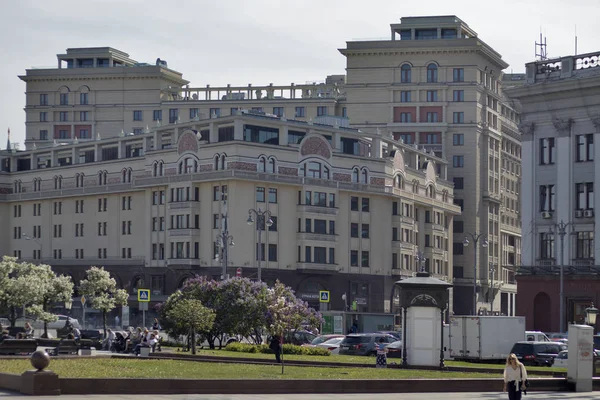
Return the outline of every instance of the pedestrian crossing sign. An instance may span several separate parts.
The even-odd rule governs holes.
[[[319,292],[320,302],[323,303],[329,303],[330,296],[330,292],[328,291],[321,291]]]
[[[141,302],[150,302],[150,290],[148,289],[138,289],[138,301]]]

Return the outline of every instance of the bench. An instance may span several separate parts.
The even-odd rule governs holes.
[[[0,354],[8,355],[27,354],[31,354],[37,350],[37,341],[34,339],[4,339],[0,344]]]
[[[49,351],[49,355],[57,356],[61,354],[78,354],[80,347],[78,343],[74,340],[70,339],[62,339],[55,348]]]
[[[95,330],[91,329],[93,330],[80,330],[81,336],[81,340],[86,339],[91,341],[91,346],[99,351],[102,347],[102,343],[104,338],[103,332],[100,330]]]

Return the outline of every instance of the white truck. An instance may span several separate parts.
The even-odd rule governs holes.
[[[522,341],[525,336],[525,317],[491,316],[451,316],[449,326],[449,351],[450,357],[456,360],[488,361],[497,360],[505,360],[516,342]]]

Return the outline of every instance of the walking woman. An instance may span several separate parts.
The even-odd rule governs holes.
[[[524,365],[520,362],[518,360],[517,356],[513,353],[508,356],[504,372],[504,392],[508,391],[509,400],[521,400],[522,392],[526,390],[524,383],[527,381],[527,372]]]

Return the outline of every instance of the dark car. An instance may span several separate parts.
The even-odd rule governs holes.
[[[385,347],[388,349],[387,356],[389,358],[402,358],[402,350],[403,344],[402,340],[398,340],[394,342]]]
[[[293,330],[286,333],[284,339],[284,343],[297,345],[300,346],[305,344],[309,344],[318,336],[310,332],[302,330]]]
[[[561,344],[550,342],[532,342],[522,341],[514,344],[511,353],[514,353],[524,365],[543,366],[552,366],[555,358],[556,358],[562,349]]]
[[[600,335],[594,335],[593,339],[594,345],[594,349],[596,350],[600,350]]]
[[[368,333],[364,334],[350,334],[345,337],[340,344],[339,355],[366,355],[368,356],[376,354],[376,348],[375,346],[383,337],[385,346],[398,340],[395,337],[387,334],[377,333]]]

